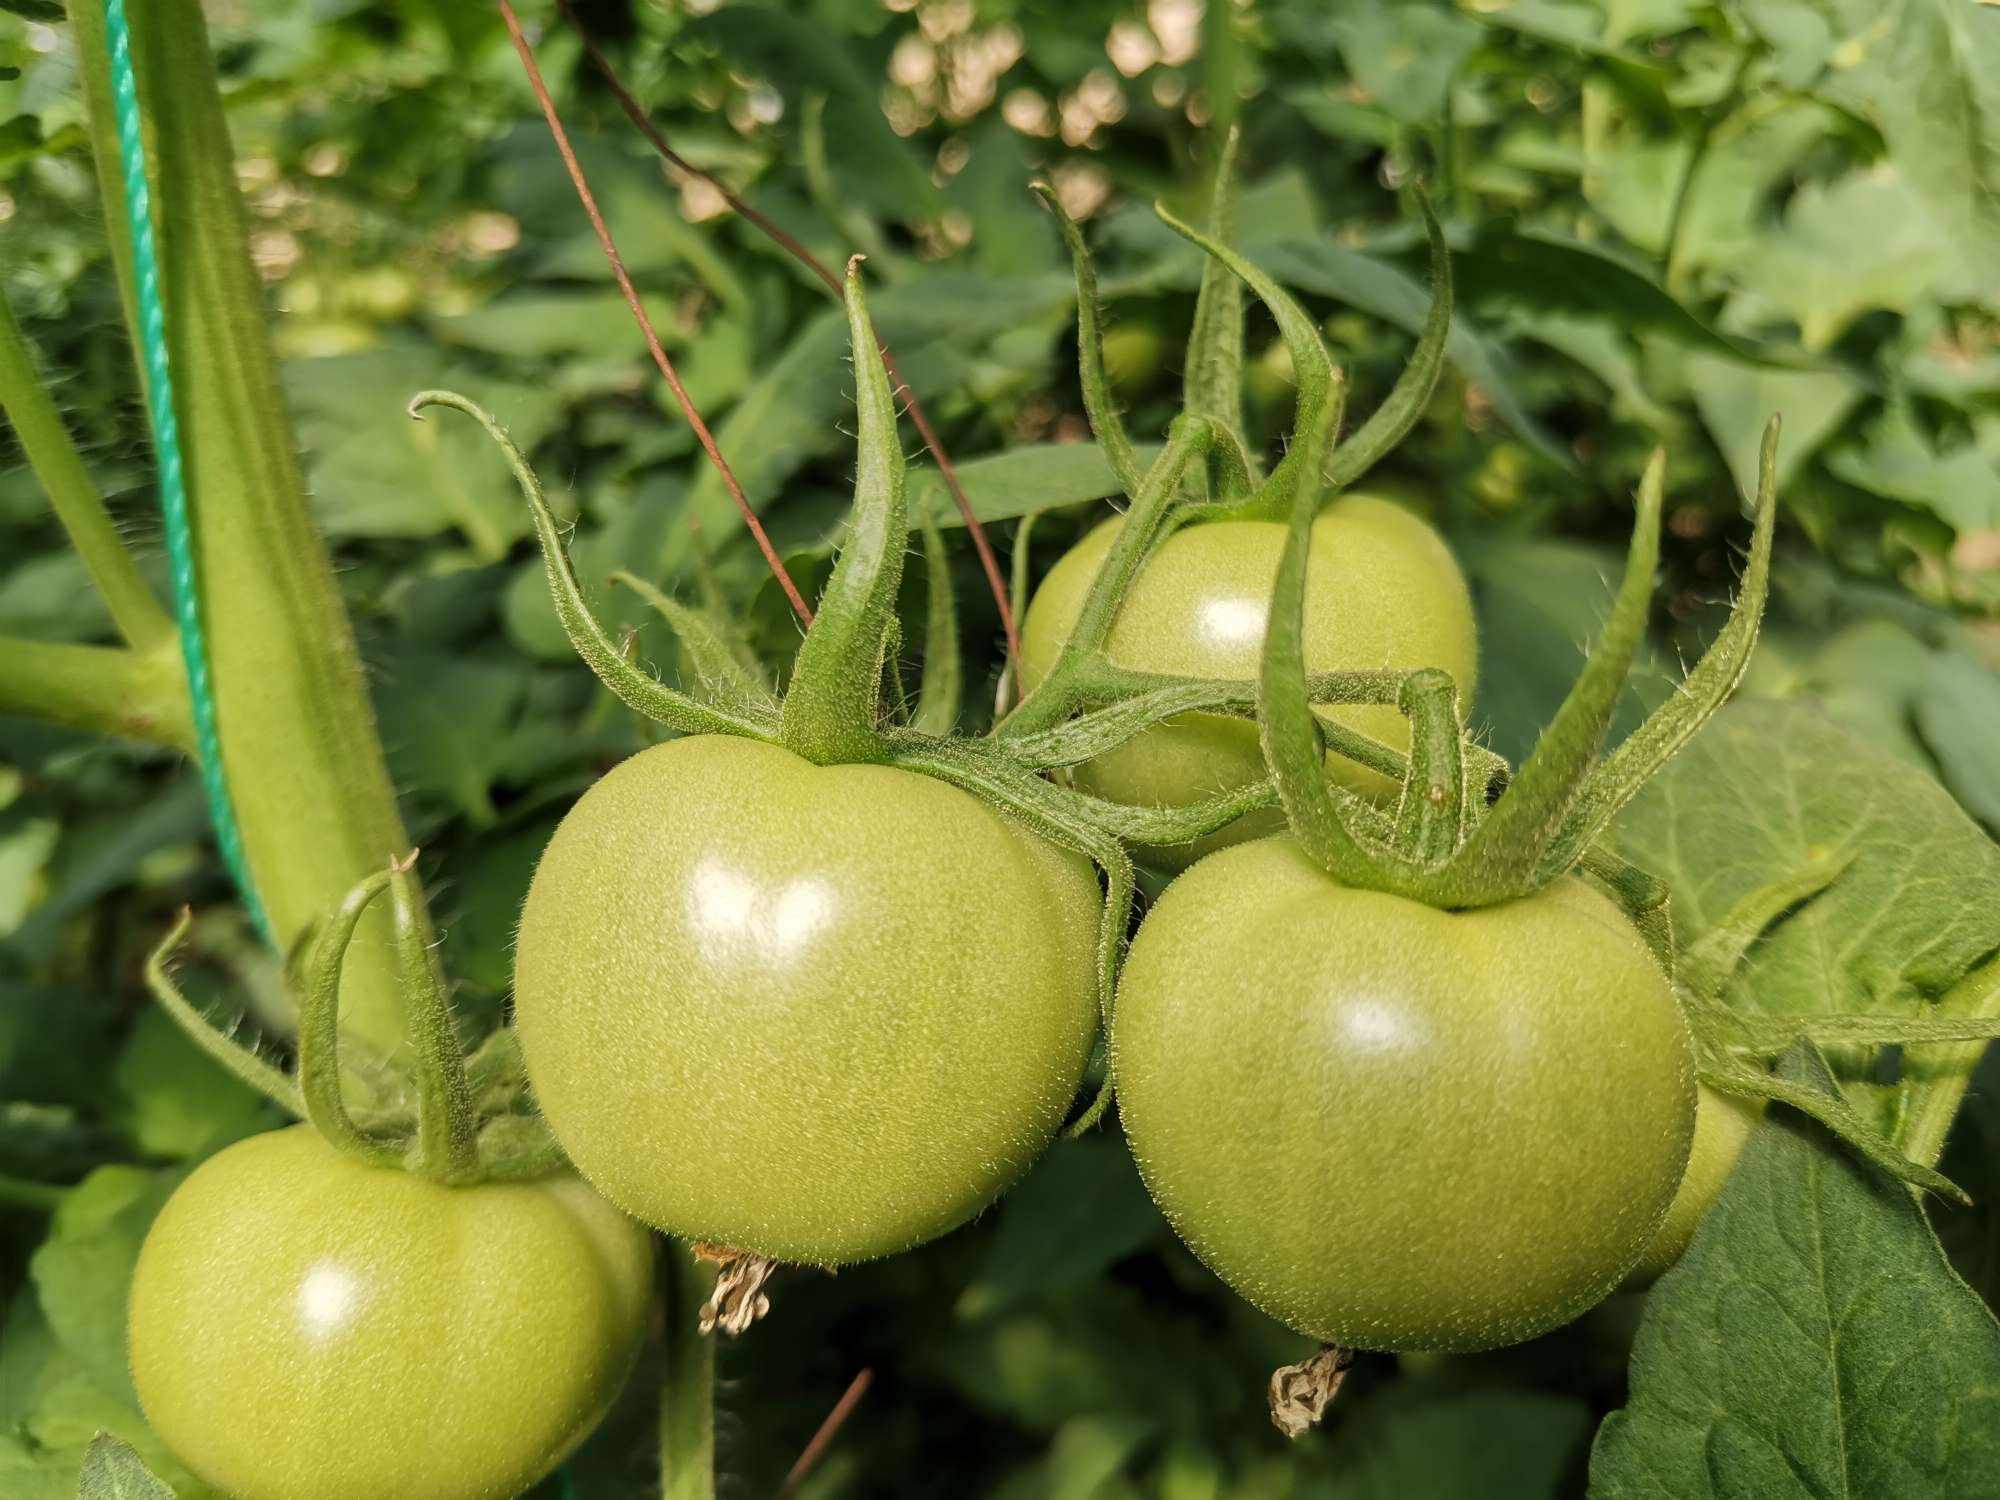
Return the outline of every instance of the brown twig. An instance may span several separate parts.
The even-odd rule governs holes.
[[[837,299],[841,294],[841,280],[801,242],[748,204],[711,173],[692,164],[673,149],[625,85],[574,9],[572,0],[556,0],[560,11],[577,35],[588,56],[625,113],[663,159],[677,171],[703,181],[716,190],[730,209],[770,238],[819,279]],[[898,398],[904,403],[961,514],[1000,612],[1010,662],[1019,691],[1020,645],[1008,588],[993,549],[967,498],[956,470],[909,383],[903,377],[888,346],[878,335],[878,347]]]
[[[853,1379],[801,1453],[782,1483],[774,1500],[790,1500],[809,1472],[824,1454],[841,1428],[872,1383],[872,1369],[864,1367]]]
[[[497,4],[567,171],[621,291],[644,336],[650,354],[750,530],[774,576],[779,581],[800,620],[809,625],[813,615],[784,566],[703,417],[692,402],[662,344],[630,278],[576,156],[515,11],[508,0],[497,0]]]

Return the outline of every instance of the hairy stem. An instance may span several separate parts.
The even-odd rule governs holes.
[[[714,1430],[715,1336],[700,1332],[700,1317],[716,1282],[716,1265],[697,1259],[683,1242],[670,1241],[664,1258],[666,1287],[663,1368],[659,1427],[661,1500],[715,1500]]]
[[[49,500],[127,645],[141,651],[173,638],[175,627],[139,573],[87,471],[51,397],[36,371],[30,347],[6,299],[0,294],[0,404]]]
[[[46,643],[0,636],[0,713],[14,713],[89,732],[191,750],[194,734],[178,645],[171,635],[147,649]]]

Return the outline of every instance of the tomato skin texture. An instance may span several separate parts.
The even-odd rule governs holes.
[[[1718,1093],[1704,1084],[1699,1086],[1696,1125],[1688,1164],[1664,1221],[1624,1284],[1630,1290],[1644,1289],[1680,1259],[1728,1180],[1743,1149],[1765,1112],[1765,1101]]]
[[[1467,585],[1442,539],[1418,517],[1396,504],[1364,494],[1337,499],[1315,522],[1308,574],[1303,650],[1309,670],[1441,667],[1453,674],[1463,706],[1470,705],[1477,679],[1476,629]],[[1130,591],[1106,643],[1112,662],[1130,669],[1243,680],[1257,677],[1269,599],[1285,538],[1285,526],[1265,521],[1224,521],[1184,526],[1156,549]],[[1077,785],[1087,792],[1129,805],[1184,806],[1264,775],[1256,725],[1246,718],[1199,714],[1179,716],[1075,770]],[[1037,589],[1023,622],[1023,679],[1031,690],[1053,668],[1122,521],[1116,517],[1098,526],[1056,563]],[[1252,814],[1195,844],[1159,851],[1160,862],[1179,868],[1215,848],[1282,831],[1283,816],[1274,808]],[[1325,716],[1401,750],[1408,749],[1408,723],[1393,705],[1323,709]],[[1329,754],[1328,768],[1342,783],[1373,796],[1391,796],[1397,788],[1386,778]]]
[[[171,1451],[206,1483],[237,1500],[508,1500],[554,1467],[595,1426],[621,1388],[641,1345],[652,1281],[651,1237],[573,1176],[455,1188],[354,1160],[302,1126],[241,1140],[203,1163],[169,1199],[144,1242],[131,1287],[128,1354],[143,1412]]]
[[[1080,1083],[1097,1026],[1095,967],[1099,897],[1095,871],[968,793],[919,774],[871,765],[815,766],[788,751],[748,739],[700,736],[666,742],[622,763],[586,793],[552,837],[530,887],[517,943],[516,1021],[538,1101],[573,1162],[603,1193],[644,1221],[675,1235],[795,1262],[834,1265],[895,1253],[943,1233],[976,1213],[1024,1172],[1056,1132]]]
[[[1469,1351],[1521,1341],[1571,1320],[1616,1287],[1653,1235],[1680,1179],[1694,1129],[1695,1087],[1690,1037],[1676,1000],[1642,942],[1607,897],[1571,878],[1520,901],[1460,914],[1337,885],[1285,836],[1222,850],[1178,877],[1146,919],[1127,957],[1112,1037],[1123,1126],[1149,1189],[1184,1241],[1236,1290],[1272,1316],[1325,1342],[1363,1349]]]

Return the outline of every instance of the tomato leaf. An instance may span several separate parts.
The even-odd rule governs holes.
[[[1851,854],[1853,863],[1835,884],[1768,931],[1724,995],[1746,1011],[1791,1016],[1849,1013],[1938,1017],[1945,994],[2000,945],[2000,851],[1930,776],[1843,727],[1810,702],[1742,700],[1726,708],[1626,810],[1618,824],[1621,851],[1671,886],[1676,930],[1684,942],[1698,941],[1745,893],[1806,866],[1816,850]],[[1924,1107],[1926,1093],[1962,1088],[1964,1069],[1908,1069],[1894,1085],[1872,1082],[1872,1051],[1845,1048],[1835,1059],[1847,1092],[1893,1137]]]
[[[1047,443],[1029,445],[955,464],[955,468],[974,515],[983,522],[1015,518],[1037,510],[1053,509],[1122,494],[1121,484],[1102,448],[1094,443]],[[963,527],[964,520],[936,468],[913,464],[908,475],[908,503],[913,529],[926,513],[941,528]],[[1159,456],[1159,444],[1139,444],[1133,450],[1141,473]]]
[[[116,1164],[97,1169],[67,1196],[56,1214],[49,1236],[30,1259],[30,1272],[51,1330],[60,1344],[100,1386],[136,1407],[126,1356],[125,1315],[127,1292],[144,1235],[180,1177]]]
[[[1895,1496],[1903,1500],[1989,1495],[2000,1464],[2000,1324],[1949,1266],[1912,1195],[1793,1112],[1775,1108],[1753,1136],[1730,1182],[1678,1266],[1666,1274],[1648,1301],[1635,1345],[1629,1406],[1605,1419],[1590,1466],[1592,1497],[1756,1497]],[[1823,1061],[1801,1048],[1784,1063],[1785,1076],[1830,1092],[1835,1084]]]
[[[84,1460],[76,1500],[174,1500],[174,1490],[151,1473],[133,1448],[111,1435],[101,1433],[91,1443]]]

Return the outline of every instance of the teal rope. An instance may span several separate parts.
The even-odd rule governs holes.
[[[214,698],[204,637],[183,462],[174,399],[140,115],[124,0],[105,0],[107,36],[129,232],[134,253],[139,325],[137,332],[148,383],[147,395],[160,476],[161,503],[173,601],[188,686],[196,741],[196,757],[221,855],[257,928],[269,937],[269,923],[250,877],[223,771]]]

